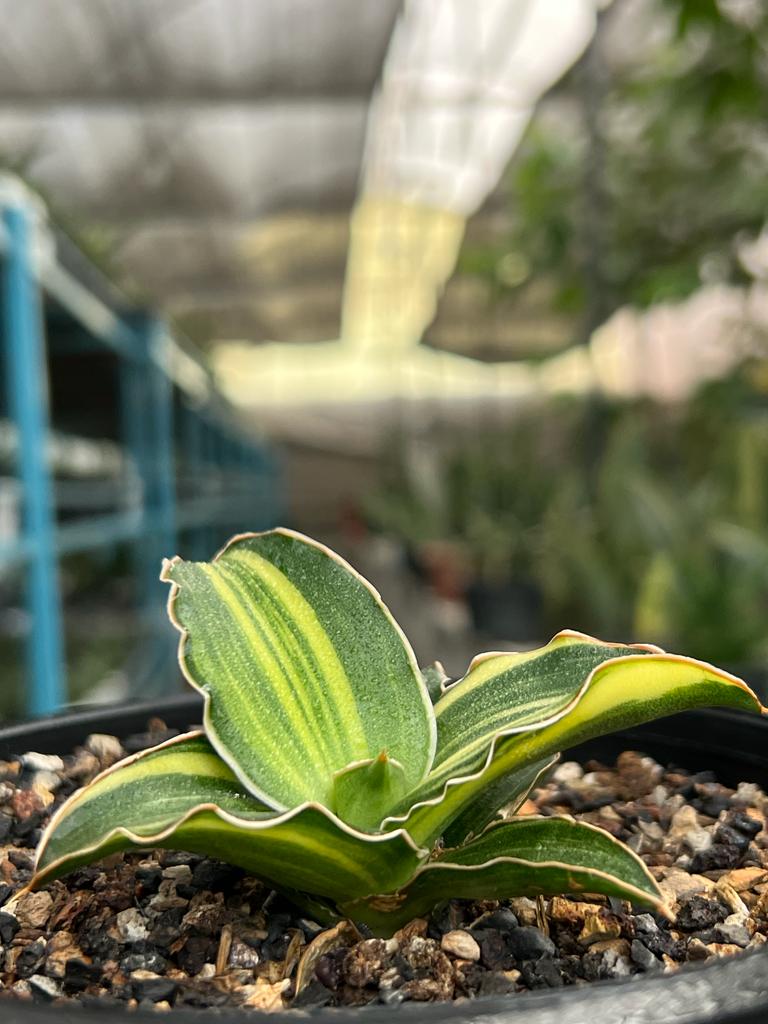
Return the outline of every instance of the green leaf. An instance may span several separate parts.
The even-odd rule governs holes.
[[[435,662],[421,669],[422,678],[427,688],[431,701],[434,704],[442,697],[449,679],[442,664],[438,661]]]
[[[410,795],[402,802],[403,816],[389,816],[384,825],[403,824],[417,843],[432,843],[460,813],[477,799],[484,789],[506,775],[594,737],[695,707],[719,706],[765,712],[757,697],[743,681],[706,663],[671,654],[646,653],[618,657],[599,665],[587,676],[566,707],[533,730],[508,734],[503,731],[497,736],[483,763],[471,773],[444,781],[440,770],[434,774],[440,784],[437,792],[430,791],[431,775],[422,790],[427,796],[417,803]]]
[[[605,643],[572,631],[563,631],[544,647],[521,653],[480,655],[474,659],[466,676],[449,688],[435,706],[437,729],[437,748],[427,785],[462,774],[483,761],[497,735],[532,730],[564,711],[593,669],[608,660],[629,655],[646,655],[659,649]]]
[[[439,902],[448,898],[497,899],[516,896],[553,895],[565,892],[601,893],[659,909],[662,905],[661,894],[656,883],[641,860],[625,846],[601,829],[569,818],[526,818],[495,825],[478,838],[458,849],[447,849],[439,858],[420,867],[411,881],[396,894],[346,903],[342,908],[351,919],[361,921],[380,934],[389,934],[414,917],[426,914]]]
[[[442,835],[446,846],[457,846],[470,838],[477,836],[497,817],[503,807],[509,816],[513,815],[527,798],[531,790],[559,759],[557,755],[547,757],[501,776],[480,791],[473,802],[467,806],[450,824]]]
[[[162,847],[202,853],[240,866],[279,889],[304,891],[336,901],[402,885],[426,856],[401,829],[385,835],[369,836],[350,828],[322,806],[310,803],[279,815],[249,795],[200,732],[176,738],[115,765],[66,801],[53,817],[38,847],[34,887],[114,852],[139,847]]]
[[[331,806],[334,774],[351,764],[375,758],[382,749],[402,764],[409,787],[417,786],[431,765],[435,739],[431,703],[410,646],[376,591],[339,556],[308,538],[286,529],[235,537],[212,563],[166,562],[161,578],[173,584],[169,605],[170,618],[181,632],[180,663],[185,676],[206,698],[204,726],[211,743],[249,791],[278,810],[313,800]]]
[[[407,781],[402,765],[387,756],[383,750],[377,758],[344,769],[335,776],[333,802],[334,809],[341,819],[356,828],[367,830],[376,830],[386,815],[408,789]]]

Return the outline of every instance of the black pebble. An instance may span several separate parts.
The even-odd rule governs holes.
[[[190,936],[184,946],[177,954],[177,961],[181,969],[190,976],[197,974],[206,962],[214,962],[218,944],[205,936]]]
[[[690,871],[697,874],[709,871],[732,869],[739,866],[744,857],[745,849],[738,846],[715,842],[709,849],[698,852],[691,858]]]
[[[724,824],[742,833],[750,839],[754,838],[762,830],[762,823],[758,821],[741,811],[734,811],[728,815]]]
[[[631,944],[630,957],[633,963],[645,971],[653,969],[659,966],[659,961],[645,944],[638,939],[634,939]]]
[[[719,844],[733,847],[741,853],[746,852],[751,838],[748,834],[729,824],[721,824],[716,830],[714,836],[714,846]]]
[[[135,872],[136,881],[141,884],[142,888],[145,893],[154,892],[158,889],[162,876],[162,870],[159,865],[138,867]]]
[[[315,976],[327,989],[335,990],[340,986],[342,979],[342,964],[348,950],[342,948],[331,952],[320,957],[315,968]]]
[[[45,958],[46,944],[44,939],[39,939],[22,949],[16,962],[16,972],[19,978],[24,979],[28,979],[39,970],[42,965]]]
[[[193,868],[191,884],[197,889],[211,891],[222,891],[233,887],[245,874],[242,869],[209,859],[203,859]]]
[[[8,815],[0,813],[0,843],[6,842],[12,830],[13,820]]]
[[[523,926],[512,931],[506,936],[508,948],[515,959],[521,961],[537,959],[546,955],[553,955],[556,950],[554,943],[539,928],[532,926]]]
[[[709,817],[714,818],[718,818],[720,814],[730,806],[731,797],[727,795],[720,793],[715,794],[691,801],[693,807]]]
[[[32,870],[33,864],[33,860],[31,852],[25,849],[12,849],[7,852],[8,859],[17,869],[24,870]]]
[[[164,972],[167,967],[168,961],[156,950],[150,950],[142,952],[134,952],[124,957],[120,962],[120,966],[123,973],[129,974],[138,969],[147,970],[160,974]]]
[[[98,982],[101,976],[101,969],[98,965],[89,963],[78,957],[68,959],[65,965],[64,980],[65,987],[69,990],[79,992],[86,988],[90,983]]]
[[[504,995],[515,991],[515,983],[499,971],[490,971],[483,974],[479,981],[477,994],[481,996]]]
[[[497,929],[502,932],[506,932],[518,927],[519,923],[515,914],[508,908],[499,908],[481,920],[481,927],[485,929]]]
[[[15,916],[6,912],[0,911],[0,941],[5,945],[9,945],[21,926]]]
[[[231,997],[229,993],[208,988],[202,990],[189,986],[181,989],[177,996],[175,1006],[186,1005],[198,1008],[206,1008],[221,1007],[227,1004]]]
[[[157,918],[150,934],[151,943],[163,949],[168,948],[179,936],[181,921],[185,913],[185,908],[173,908],[160,914]]]
[[[38,829],[46,814],[46,811],[35,811],[25,818],[15,820],[13,827],[13,833],[16,838],[34,839],[33,833]],[[26,858],[29,859],[28,853]]]
[[[69,885],[70,889],[77,890],[89,890],[93,888],[93,884],[102,872],[100,868],[94,867],[83,867],[74,872],[70,877]]]
[[[134,996],[138,1001],[147,1000],[154,1002],[167,1001],[171,1002],[176,993],[178,986],[177,982],[171,979],[161,977],[144,979],[132,979],[131,983]]]
[[[472,932],[479,944],[481,952],[481,960],[484,966],[491,970],[503,970],[511,967],[511,956],[507,942],[501,932],[497,929],[487,929],[483,928]]]
[[[686,931],[702,931],[724,921],[729,912],[719,901],[710,899],[697,895],[692,895],[681,906],[676,919],[676,924],[679,929]]]
[[[317,978],[313,978],[299,994],[295,996],[291,1003],[291,1009],[301,1008],[306,1009],[318,1008],[325,1006],[331,1001],[332,995],[328,988],[320,982]]]
[[[522,964],[521,969],[522,978],[531,989],[547,987],[552,988],[561,987],[564,983],[562,974],[558,966],[550,957],[546,956],[534,961],[529,961]]]
[[[117,941],[108,936],[100,926],[86,928],[80,937],[80,947],[86,954],[104,960],[119,959],[120,947]]]

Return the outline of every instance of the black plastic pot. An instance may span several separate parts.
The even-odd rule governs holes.
[[[405,1004],[396,1009],[376,1005],[361,1009],[288,1012],[269,1016],[277,1024],[308,1017],[317,1024],[339,1024],[360,1018],[367,1024],[390,1024],[394,1021],[457,1024],[768,1024],[768,945],[764,950],[686,968],[672,975],[656,975],[515,996],[493,997],[456,1004]],[[609,759],[625,749],[639,749],[664,762],[672,762],[693,770],[712,769],[725,785],[751,780],[768,789],[768,721],[731,712],[690,712],[595,740],[571,752],[575,757]],[[66,716],[0,729],[0,760],[28,750],[65,755],[90,732],[108,732],[122,737],[142,732],[149,717],[159,714],[170,727],[183,729],[200,720],[198,698],[183,696],[148,705],[77,711]],[[56,1007],[24,1003],[0,998],[1,1024],[73,1024],[77,1022],[158,1021],[157,1013],[129,1013],[112,1005],[102,1008]],[[253,1020],[253,1013],[234,1010],[214,1013],[217,1023]],[[180,1009],[171,1016],[181,1024],[201,1024],[203,1011]]]

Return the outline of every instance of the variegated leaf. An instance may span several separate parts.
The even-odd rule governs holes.
[[[249,791],[276,809],[290,808],[310,799],[332,808],[334,774],[353,763],[376,758],[382,751],[402,765],[409,789],[419,784],[429,770],[435,746],[434,719],[427,691],[409,644],[375,590],[339,556],[309,538],[285,529],[235,537],[211,563],[167,561],[161,578],[173,584],[168,608],[173,622],[181,631],[180,662],[186,678],[205,695],[205,730],[212,744]]]
[[[279,889],[304,891],[336,901],[402,885],[426,855],[401,830],[370,837],[347,826],[322,806],[309,803],[279,815],[246,793],[235,776],[200,733],[190,733],[116,764],[69,798],[55,814],[39,845],[33,887],[41,885],[77,867],[118,851],[141,847],[160,847],[190,851],[216,857],[242,867]]]
[[[593,670],[605,661],[630,655],[642,656],[658,652],[659,648],[606,643],[573,631],[562,631],[544,647],[521,653],[496,653],[480,655],[474,659],[467,674],[448,689],[435,706],[437,729],[437,746],[428,784],[465,774],[483,761],[495,736],[533,730],[562,713]]]
[[[468,839],[476,837],[492,822],[499,817],[500,812],[503,808],[508,816],[513,815],[524,802],[533,788],[549,771],[558,759],[557,755],[547,757],[501,776],[480,791],[476,796],[450,824],[442,834],[446,846],[453,847],[460,845]]]
[[[676,655],[650,652],[622,654],[598,665],[576,686],[567,704],[542,722],[501,730],[492,738],[481,763],[475,762],[465,774],[446,773],[447,759],[435,768],[423,785],[401,801],[402,815],[392,815],[384,824],[390,826],[403,823],[418,843],[429,844],[467,807],[471,805],[486,788],[505,776],[590,738],[695,707],[722,706],[754,711],[764,710],[756,696],[743,681],[706,663]]]
[[[438,902],[450,898],[493,899],[524,895],[551,895],[567,892],[601,893],[659,909],[663,903],[658,886],[641,860],[624,845],[599,828],[567,818],[531,818],[527,817],[493,826],[478,838],[457,849],[448,849],[438,858],[420,867],[411,881],[397,893],[345,904],[342,909],[351,918],[365,923],[379,934],[387,935],[413,918],[427,914]]]

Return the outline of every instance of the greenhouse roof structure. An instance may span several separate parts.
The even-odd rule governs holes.
[[[214,319],[223,334],[254,338],[281,337],[295,325],[281,321],[284,290],[306,285],[304,298],[318,314],[326,275],[336,276],[336,306],[342,278],[346,220],[358,179],[368,107],[400,5],[396,0],[322,0],[168,0],[160,6],[153,0],[27,0],[0,0],[0,159],[40,189],[66,227],[71,226],[129,291],[155,300],[204,339]],[[320,326],[336,329],[332,312],[320,317]]]
[[[0,165],[17,172],[44,196],[55,218],[128,295],[161,309],[198,345],[209,346],[214,367],[234,402],[273,405],[325,396],[338,368],[353,366],[349,400],[434,397],[507,400],[540,389],[582,390],[595,384],[594,369],[581,351],[540,376],[513,364],[523,348],[558,353],[574,341],[574,318],[557,312],[487,304],[487,290],[466,276],[451,281],[434,324],[436,301],[453,269],[463,237],[483,241],[501,235],[511,211],[496,186],[538,100],[577,61],[593,37],[603,0],[485,0],[481,7],[458,0],[156,0],[0,0]],[[366,255],[372,229],[388,234],[365,271],[345,276],[348,252]],[[558,98],[571,131],[583,131],[572,95]],[[398,373],[389,374],[391,345],[399,351]],[[428,287],[402,294],[420,276]],[[254,371],[255,350],[266,379]]]

